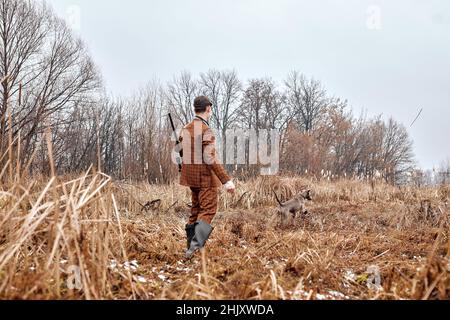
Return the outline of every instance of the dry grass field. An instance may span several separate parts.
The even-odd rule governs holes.
[[[395,187],[380,183],[369,183],[347,180],[328,182],[292,177],[262,177],[243,183],[238,182],[236,195],[221,194],[219,213],[213,223],[215,228],[206,249],[189,262],[184,261],[185,237],[184,225],[189,212],[189,191],[178,185],[158,186],[117,182],[100,173],[89,172],[77,177],[16,177],[6,179],[7,173],[3,169],[2,178],[9,181],[2,184],[0,194],[0,299],[396,299],[449,299],[450,295],[449,187],[425,188]],[[272,188],[285,200],[306,186],[313,188],[315,198],[308,205],[309,213],[288,226],[281,226],[274,209],[276,203]],[[160,198],[160,203],[143,209],[142,204]]]
[[[342,5],[286,1],[276,11],[277,1],[225,4],[216,9],[211,1],[182,2],[169,6],[163,1],[150,1],[114,7],[108,1],[84,1],[71,5],[63,1],[0,0],[0,299],[64,300],[357,300],[450,299],[450,183],[450,160],[436,166],[447,149],[448,91],[438,89],[448,85],[448,45],[437,37],[449,30],[443,9],[423,4],[404,16],[404,5]],[[186,240],[185,225],[190,213],[190,190],[177,184],[151,184],[137,181],[171,182],[176,174],[175,155],[184,149],[184,162],[203,160],[204,167],[219,154],[243,177],[254,176],[264,164],[276,164],[285,174],[233,180],[238,190],[233,194],[220,191],[219,212],[212,223],[214,230],[205,248],[189,261],[185,260]],[[307,202],[307,212],[287,224],[281,222],[275,194],[285,202],[306,189],[312,190],[312,200]],[[214,135],[204,127],[180,131],[195,115],[210,125]],[[397,19],[375,37],[381,26],[381,9]],[[392,183],[408,180],[418,184],[442,183],[434,187],[396,186]],[[418,40],[411,44],[389,48],[400,37]],[[366,175],[366,180],[336,178],[348,175]],[[322,47],[326,45],[340,55],[338,60]],[[367,75],[354,82],[354,75],[364,70]],[[287,175],[288,171],[305,172],[304,176]],[[213,15],[198,18],[198,12],[208,11]],[[419,146],[416,159],[413,137]],[[306,51],[301,44],[315,43]],[[419,67],[412,74],[410,64]],[[341,15],[348,16],[343,26]]]

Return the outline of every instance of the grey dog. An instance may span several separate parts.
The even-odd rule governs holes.
[[[307,209],[306,211],[305,205],[306,201],[311,201],[312,199],[311,194],[312,196],[312,191],[309,189],[303,191],[296,196],[290,200],[285,202],[281,202],[278,196],[274,190],[273,191],[275,195],[276,199],[279,204],[279,208],[278,209],[281,215],[282,223],[291,217],[295,219],[298,213],[307,214]]]

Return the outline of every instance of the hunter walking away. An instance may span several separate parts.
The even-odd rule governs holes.
[[[262,300],[450,300],[450,100],[450,58],[449,25],[450,1],[392,1],[268,0],[156,0],[146,1],[0,0],[0,300],[228,300],[249,302],[225,303],[219,311],[233,317],[272,312]],[[213,302],[177,303],[179,314],[210,317],[216,313]],[[175,315],[175,308],[167,308],[163,314]],[[278,304],[274,301],[275,316],[280,316]]]
[[[218,162],[216,154],[216,138],[210,126],[209,122],[212,116],[212,103],[206,96],[196,97],[194,103],[195,117],[192,122],[185,126],[182,130],[181,136],[179,140],[182,145],[182,163],[180,184],[190,188],[192,195],[192,202],[191,215],[186,226],[187,245],[186,258],[191,258],[196,251],[203,248],[213,229],[211,223],[217,212],[218,204],[218,196],[219,188],[223,185],[228,192],[234,193],[235,189],[234,183],[221,164]]]

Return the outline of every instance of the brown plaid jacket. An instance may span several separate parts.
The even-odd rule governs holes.
[[[219,162],[216,156],[216,148],[215,143],[216,139],[212,130],[208,125],[199,118],[195,118],[194,120],[183,128],[181,132],[180,142],[182,143],[183,155],[183,160],[181,173],[180,184],[185,186],[198,188],[219,187],[231,180],[231,179],[223,167]]]

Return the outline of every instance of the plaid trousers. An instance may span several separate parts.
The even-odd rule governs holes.
[[[193,224],[200,220],[201,220],[209,224],[211,224],[212,221],[217,212],[218,204],[218,187],[202,188],[195,188],[191,187],[192,197],[192,202],[191,215],[189,219],[189,224]]]

